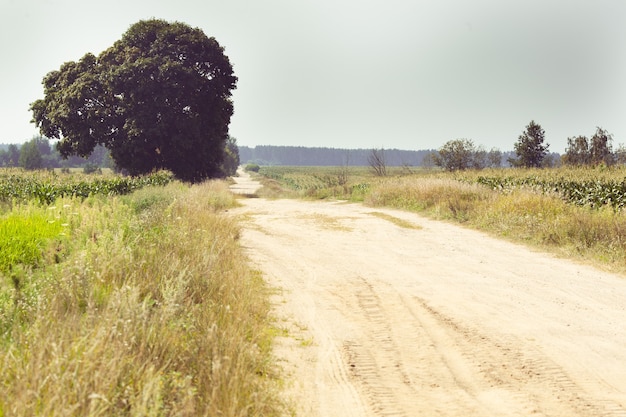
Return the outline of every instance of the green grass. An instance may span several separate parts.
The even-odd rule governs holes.
[[[209,182],[191,187],[175,182],[163,187],[156,187],[123,196],[93,195],[87,198],[58,198],[52,207],[33,202],[13,205],[4,218],[63,218],[62,230],[67,236],[63,256],[57,264],[44,254],[35,267],[23,270],[24,288],[18,299],[9,283],[0,294],[0,415],[23,416],[201,416],[284,415],[285,408],[279,397],[280,375],[271,355],[273,319],[270,315],[269,292],[259,274],[248,267],[238,241],[239,227],[234,218],[224,215],[222,211],[237,204],[224,182]]]
[[[27,267],[35,267],[42,259],[44,250],[49,241],[55,238],[60,239],[64,228],[60,220],[47,218],[42,214],[13,214],[4,218],[0,218],[0,273],[9,274],[16,266],[21,265]]]

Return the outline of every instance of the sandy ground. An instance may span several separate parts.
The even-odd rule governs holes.
[[[287,334],[279,338],[276,353],[287,375],[287,391],[299,416],[626,416],[626,279],[446,223],[428,220],[415,214],[337,202],[311,202],[250,198],[241,200],[244,206],[233,211],[243,219],[242,242],[254,266],[262,271],[268,282],[279,290],[275,298],[275,313]],[[257,185],[244,175],[233,188],[238,193],[252,193]],[[406,220],[413,228],[398,226],[393,219]]]

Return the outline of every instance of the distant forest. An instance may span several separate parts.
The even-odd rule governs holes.
[[[372,149],[351,149],[319,148],[292,146],[274,146],[268,145],[252,147],[239,146],[240,161],[244,164],[251,163],[262,165],[318,166],[340,166],[344,165],[359,166],[368,166],[368,157],[371,153]],[[435,150],[425,150],[415,151],[392,149],[385,149],[384,154],[388,166],[420,166],[424,157]]]
[[[114,168],[113,160],[110,158],[108,149],[100,145],[96,146],[91,155],[87,158],[72,156],[66,159],[62,158],[55,146],[52,146],[47,138],[41,137],[35,137],[29,141],[22,144],[0,144],[0,167],[22,167],[28,169],[78,168],[83,168],[89,170],[93,170],[99,168]]]
[[[240,160],[242,164],[254,163],[259,165],[316,166],[369,166],[368,159],[373,149],[355,149],[319,148],[292,146],[275,146],[267,145],[253,147],[239,146]],[[410,150],[384,149],[384,155],[387,166],[424,166],[429,164],[429,158],[424,158],[438,150]],[[506,159],[515,156],[514,152],[502,152],[502,166],[509,166]]]

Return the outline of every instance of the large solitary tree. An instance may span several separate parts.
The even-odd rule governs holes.
[[[77,62],[67,62],[44,78],[44,98],[32,103],[33,120],[45,137],[60,139],[56,147],[64,158],[71,155],[88,156],[99,143],[108,148],[117,166],[133,175],[144,174],[156,169],[169,169],[180,179],[193,182],[220,175],[228,134],[228,127],[233,111],[231,96],[237,81],[228,58],[216,40],[205,35],[202,30],[178,22],[174,23],[154,19],[139,22],[131,26],[121,39],[97,57],[89,52]]]

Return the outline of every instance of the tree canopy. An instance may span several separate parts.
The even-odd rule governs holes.
[[[587,137],[582,135],[574,137],[570,137],[566,140],[568,144],[563,157],[563,162],[569,165],[586,165],[590,163],[590,159],[589,144]]]
[[[449,171],[460,170],[464,170],[472,167],[476,148],[472,140],[466,139],[458,139],[446,142],[440,149],[435,158],[435,164]]]
[[[526,127],[525,131],[519,137],[514,146],[515,151],[518,158],[509,160],[510,163],[515,166],[532,167],[540,167],[545,157],[546,157],[549,145],[544,143],[545,137],[545,132],[541,126],[533,121],[531,121]]]
[[[495,148],[487,152],[480,146],[476,146],[471,139],[457,139],[446,142],[433,157],[433,163],[437,166],[449,171],[472,169],[482,169],[490,166],[497,167],[501,166],[502,152]]]
[[[68,62],[44,77],[44,98],[32,103],[33,120],[45,137],[60,139],[56,147],[64,158],[71,155],[88,156],[99,143],[108,148],[117,166],[133,175],[144,174],[156,169],[169,169],[181,180],[195,182],[220,175],[228,136],[228,127],[233,111],[231,96],[237,81],[228,58],[216,40],[205,35],[202,30],[181,23],[152,19],[133,24],[119,41],[98,56],[88,53],[77,62]]]
[[[39,169],[43,167],[43,159],[36,138],[23,144],[20,150],[19,165],[27,170],[34,170]]]
[[[603,164],[610,165],[616,162],[616,156],[613,152],[612,147],[612,135],[598,126],[595,133],[589,141],[586,136],[568,137],[568,146],[562,160],[567,164],[572,165],[594,165]]]
[[[614,161],[612,147],[612,135],[605,130],[597,126],[595,133],[590,140],[590,155],[591,163],[595,164],[599,164],[603,163],[610,166]]]

